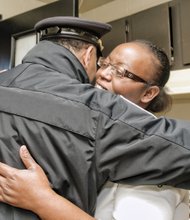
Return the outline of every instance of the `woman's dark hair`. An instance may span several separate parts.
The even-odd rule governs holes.
[[[149,41],[141,40],[136,40],[133,42],[135,42],[147,48],[153,55],[158,62],[156,62],[154,63],[156,72],[155,71],[155,76],[154,81],[153,79],[155,85],[159,86],[160,90],[159,94],[153,99],[146,109],[147,110],[151,112],[155,113],[163,111],[167,111],[170,110],[172,103],[172,97],[167,93],[167,89],[165,86],[169,78],[170,74],[170,65],[168,57],[163,49],[161,48]]]

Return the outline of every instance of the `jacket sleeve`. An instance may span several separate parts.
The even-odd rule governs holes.
[[[97,131],[96,147],[97,149],[96,159],[97,169],[101,174],[103,178],[107,178],[111,181],[117,182],[121,182],[134,185],[145,184],[162,184],[188,189],[190,189],[190,123],[184,121],[168,119],[163,117],[157,118],[151,114],[144,110],[129,102],[128,101],[127,108],[123,108],[125,110],[118,116],[114,115],[114,110],[112,111],[112,115],[101,114]],[[122,108],[122,101],[120,107]]]

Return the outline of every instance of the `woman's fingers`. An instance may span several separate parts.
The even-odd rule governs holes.
[[[24,164],[27,169],[31,169],[35,168],[37,164],[33,158],[32,157],[25,145],[22,145],[20,148],[20,156]]]

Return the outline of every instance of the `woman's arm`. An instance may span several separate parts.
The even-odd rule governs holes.
[[[21,158],[27,169],[21,170],[16,169],[0,162],[0,201],[21,208],[29,210],[34,212],[43,220],[80,220],[95,220],[95,219],[70,202],[68,200],[57,194],[51,189],[49,182],[43,170],[33,159],[25,146],[20,147],[20,154]]]

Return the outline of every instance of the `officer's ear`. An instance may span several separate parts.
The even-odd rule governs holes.
[[[87,69],[89,65],[93,55],[93,51],[96,49],[92,46],[89,46],[85,51],[85,53],[83,55],[83,64],[85,68],[86,69]]]

